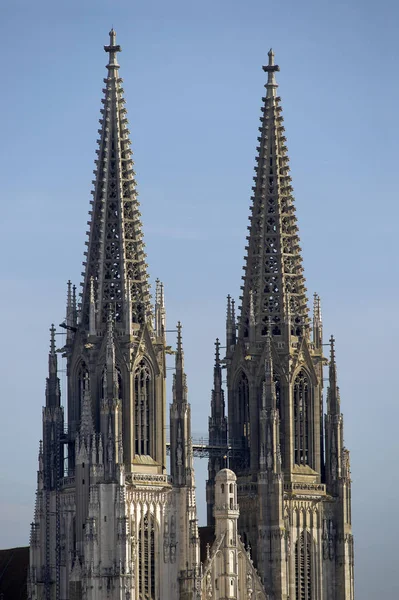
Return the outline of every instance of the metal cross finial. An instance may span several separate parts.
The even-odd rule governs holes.
[[[263,70],[268,73],[268,80],[266,85],[267,91],[267,97],[271,97],[276,95],[276,90],[278,86],[276,82],[275,76],[275,72],[280,70],[279,66],[275,64],[274,59],[275,55],[273,50],[271,48],[268,54],[269,60],[267,66],[263,66]]]
[[[108,69],[116,69],[120,67],[117,60],[117,53],[122,51],[120,45],[116,45],[116,33],[113,27],[109,33],[110,38],[110,42],[108,46],[104,46],[104,50],[110,55],[109,62],[107,66]]]

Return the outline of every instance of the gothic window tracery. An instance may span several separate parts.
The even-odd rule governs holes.
[[[297,375],[294,382],[293,393],[294,425],[294,462],[299,465],[301,464],[305,465],[310,463],[309,441],[311,417],[310,388],[309,380],[305,372],[301,369]]]
[[[295,545],[295,576],[296,600],[312,600],[312,567],[311,563],[312,557],[312,540],[310,532],[303,531],[300,536]]]
[[[143,518],[140,526],[138,543],[139,569],[139,597],[148,600],[155,600],[156,565],[155,546],[155,518],[153,514],[147,512]]]
[[[139,455],[151,455],[151,431],[150,427],[153,402],[153,383],[150,369],[148,364],[143,358],[136,369],[134,377],[135,409],[135,453]]]

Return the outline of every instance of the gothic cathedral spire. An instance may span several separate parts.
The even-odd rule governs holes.
[[[125,326],[127,319],[126,311],[130,311],[133,323],[151,322],[151,311],[147,271],[136,186],[122,83],[119,73],[118,54],[122,48],[116,44],[116,33],[111,29],[109,45],[103,47],[109,56],[108,73],[105,83],[102,113],[100,124],[98,145],[92,205],[89,226],[86,258],[84,264],[84,272],[81,323],[84,327],[89,328],[90,308],[94,296],[97,300],[97,314],[96,325],[99,330],[105,329],[110,307],[115,317],[116,322]]]
[[[287,149],[280,103],[275,75],[279,68],[274,62],[274,53],[271,49],[269,53],[269,64],[263,68],[268,75],[266,94],[263,101],[257,161],[255,171],[248,241],[243,281],[241,314],[239,324],[239,338],[247,341],[252,328],[254,337],[258,341],[264,339],[270,327],[272,335],[284,336],[304,334],[308,327],[308,317],[305,281],[303,272],[294,202],[289,171]],[[251,303],[253,307],[255,321],[251,324]]]
[[[323,346],[320,298],[315,293],[312,337],[305,284],[280,100],[277,91],[276,73],[279,69],[274,60],[274,52],[270,49],[268,65],[262,68],[267,74],[263,104],[245,261],[240,311],[237,336],[233,300],[228,296],[226,327],[226,374],[228,394],[228,441],[224,446],[231,449],[230,468],[237,473],[238,502],[241,507],[238,528],[243,540],[251,546],[253,558],[268,593],[278,600],[311,600],[322,597],[326,600],[353,600],[353,554],[350,515],[349,453],[343,447],[343,425],[337,385],[334,348],[331,341],[330,382],[325,430],[323,426]],[[213,525],[215,476],[214,457],[210,455],[207,487],[208,525]],[[213,395],[208,437],[214,436],[214,399]],[[324,523],[326,544],[321,544],[318,523]]]

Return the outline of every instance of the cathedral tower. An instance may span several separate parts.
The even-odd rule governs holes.
[[[66,319],[62,326],[66,331],[66,344],[61,350],[67,360],[67,425],[65,429],[58,376],[55,331],[52,326],[45,408],[43,412],[43,443],[40,447],[37,495],[34,521],[32,525],[28,587],[30,600],[129,600],[171,598],[192,600],[199,586],[199,547],[191,441],[190,407],[188,403],[180,325],[176,355],[175,393],[171,413],[172,479],[166,472],[166,343],[164,286],[157,280],[154,312],[150,302],[147,267],[122,83],[119,73],[118,54],[121,50],[113,29],[105,50],[108,56],[107,73],[104,84],[93,194],[85,256],[81,301],[78,307],[75,287],[68,283]]]
[[[351,529],[349,452],[343,447],[343,425],[336,376],[334,345],[331,341],[329,385],[325,423],[323,405],[323,346],[320,298],[314,295],[313,324],[309,319],[305,283],[281,108],[275,75],[279,68],[274,62],[274,52],[270,50],[268,65],[263,69],[268,75],[259,132],[249,231],[247,240],[240,315],[236,326],[233,301],[228,297],[226,337],[226,356],[228,403],[228,433],[231,450],[230,467],[237,475],[237,497],[240,510],[238,529],[245,543],[249,545],[266,590],[276,600],[353,600],[353,542]],[[208,525],[212,524],[215,476],[212,457],[209,463],[208,500]],[[209,437],[214,435],[214,399],[213,395]]]

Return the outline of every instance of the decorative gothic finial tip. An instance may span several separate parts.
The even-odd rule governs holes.
[[[181,332],[182,330],[182,326],[180,321],[178,321],[177,326],[177,352],[179,355],[182,351],[182,336]]]
[[[215,361],[217,365],[220,361],[220,343],[219,338],[216,338],[215,345]]]
[[[333,335],[331,335],[330,340],[330,359],[331,363],[335,363],[335,339]]]
[[[121,51],[121,47],[116,44],[116,33],[113,27],[109,33],[110,41],[108,46],[104,46],[104,51],[110,54],[110,59],[109,63],[108,68],[118,68],[119,66],[117,62],[117,53]]]
[[[275,55],[272,48],[268,53],[268,58],[269,58],[267,66],[263,66],[263,70],[268,73],[268,80],[266,86],[268,88],[268,92],[273,91],[274,92],[277,87],[275,76],[275,72],[280,70],[279,66],[275,64],[275,59],[274,61]],[[274,94],[269,93],[269,96]]]
[[[269,66],[274,66],[274,60],[275,54],[272,48],[271,48],[268,53],[269,61]]]
[[[54,324],[52,324],[50,330],[51,335],[50,338],[50,352],[51,354],[55,354],[56,349],[55,344],[55,329]]]

